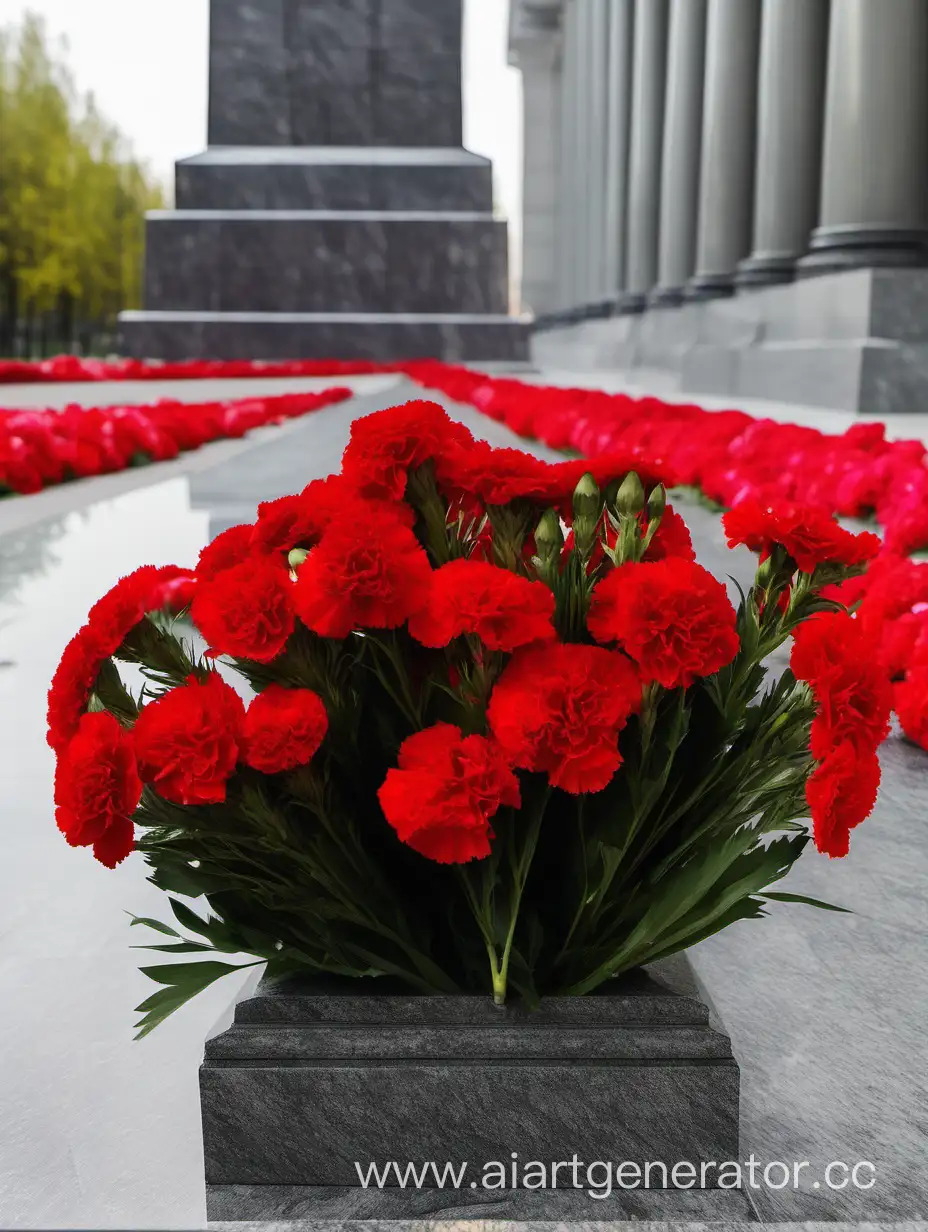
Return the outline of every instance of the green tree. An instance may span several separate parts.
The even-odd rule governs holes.
[[[145,211],[163,205],[163,191],[116,127],[100,114],[92,95],[79,96],[65,61],[66,46],[51,46],[42,19],[27,13],[20,26],[0,29],[0,354],[44,355],[61,348],[88,350],[112,333],[118,311],[140,303]]]

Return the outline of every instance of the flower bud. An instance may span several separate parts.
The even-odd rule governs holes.
[[[659,521],[663,516],[666,510],[667,504],[667,498],[666,489],[663,484],[659,484],[651,493],[648,499],[647,506],[648,522]]]
[[[602,500],[599,488],[592,474],[587,473],[581,479],[575,490],[573,498],[573,507],[575,518],[598,522],[602,509]]]
[[[560,555],[564,544],[564,535],[557,512],[553,508],[547,510],[542,516],[535,530],[535,542],[537,554],[544,562]]]
[[[619,515],[636,518],[643,513],[646,501],[646,494],[642,483],[638,475],[634,472],[630,472],[621,485],[616,500],[616,507]]]
[[[755,587],[766,592],[770,588],[776,577],[776,571],[772,557],[768,556],[759,566],[755,578]]]
[[[306,549],[296,548],[290,551],[288,559],[291,570],[296,570],[305,562],[309,554]]]

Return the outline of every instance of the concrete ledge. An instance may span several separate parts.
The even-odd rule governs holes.
[[[449,362],[510,363],[529,362],[529,324],[523,320],[495,314],[283,313],[138,312],[126,312],[120,317],[121,353],[139,358],[177,360],[193,357],[212,359],[368,359],[385,362],[438,357]]]
[[[729,299],[652,308],[642,314],[560,323],[535,333],[532,354],[538,365],[585,371],[620,370],[634,380],[637,372],[666,378],[667,388],[736,399],[766,399],[876,415],[890,415],[921,410],[928,401],[928,270],[880,269],[827,274],[785,285],[748,289]]]

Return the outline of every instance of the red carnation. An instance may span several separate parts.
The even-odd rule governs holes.
[[[438,461],[437,474],[443,487],[477,496],[488,505],[505,505],[517,499],[525,499],[537,503],[550,504],[564,498],[565,477],[559,469],[530,454],[512,448],[494,449],[484,442],[477,442],[471,450],[452,454]]]
[[[619,734],[641,703],[641,682],[632,664],[623,655],[597,647],[560,643],[517,650],[495,687],[487,711],[491,730],[511,763],[524,769],[548,773],[551,784],[573,794],[600,791],[606,787],[623,761],[618,748]]]
[[[311,483],[300,493],[259,505],[257,522],[252,533],[253,546],[267,553],[288,552],[297,547],[309,548],[315,545],[330,522],[341,513],[350,516],[352,493],[341,476],[331,476]]]
[[[51,684],[48,696],[48,745],[58,753],[66,746],[75,733],[103,663],[115,653],[132,630],[149,612],[160,606],[165,586],[189,576],[188,572],[173,566],[161,568],[146,566],[123,578],[91,609],[86,625],[82,627],[65,649]]]
[[[640,667],[645,678],[670,689],[690,686],[697,678],[709,676],[732,662],[740,648],[736,615],[723,585],[700,565],[677,557],[653,563],[629,563],[611,572],[595,587],[587,622],[590,633],[600,643],[617,643]]]
[[[807,783],[806,794],[813,822],[813,831],[816,848],[834,859],[848,855],[850,831],[869,816],[876,803],[881,774],[878,757],[874,751],[863,754],[852,743],[844,743],[837,746],[818,766]]]
[[[911,668],[907,673],[904,680],[896,684],[894,691],[894,706],[904,733],[909,740],[928,750],[928,665]]]
[[[298,615],[305,625],[323,637],[344,638],[353,630],[399,627],[427,602],[432,571],[427,556],[410,529],[392,518],[382,518],[370,523],[349,520],[333,523],[299,570],[294,593],[294,603]]]
[[[799,572],[812,573],[817,565],[829,563],[853,567],[864,565],[876,556],[881,546],[879,537],[868,532],[855,535],[841,527],[828,512],[819,508],[784,505],[773,510],[752,499],[740,503],[723,516],[723,525],[731,548],[743,544],[753,550],[768,554],[774,545],[780,544],[796,562]]]
[[[645,561],[658,561],[673,557],[689,561],[696,561],[690,532],[684,520],[669,504],[665,510],[656,533],[648,547],[644,557]],[[647,530],[646,522],[642,532]]]
[[[476,734],[463,739],[460,728],[442,723],[409,737],[399,749],[399,768],[390,770],[378,794],[384,814],[401,840],[426,857],[443,864],[464,863],[490,855],[493,834],[489,822],[502,806],[518,808],[521,802],[518,781],[499,749],[489,740]]]
[[[294,629],[295,619],[292,600],[293,584],[284,565],[263,557],[252,557],[200,585],[193,602],[192,619],[214,652],[264,663],[270,662],[282,651]]]
[[[196,570],[198,579],[202,581],[210,580],[219,574],[240,564],[251,552],[254,527],[250,523],[232,527],[221,533],[201,551]]]
[[[437,648],[446,646],[455,638],[465,633],[477,635],[489,650],[510,652],[533,641],[550,640],[556,636],[552,621],[555,608],[554,594],[544,583],[529,580],[501,567],[475,560],[456,560],[442,567],[432,575],[429,597],[425,607],[409,619],[410,633],[424,645]]]
[[[373,499],[400,501],[405,494],[409,472],[432,459],[447,459],[450,455],[470,448],[474,442],[470,432],[462,425],[453,421],[438,403],[424,401],[412,401],[405,404],[366,416],[353,422],[350,442],[344,454],[342,470],[345,480],[363,496]]]
[[[112,715],[104,712],[95,712],[82,716],[75,736],[59,756],[55,779],[56,820],[59,828],[73,847],[93,846],[95,857],[107,867],[113,868],[130,854],[134,845],[133,814],[140,801],[142,789],[131,738]]]
[[[879,665],[878,642],[850,615],[842,613],[819,613],[796,629],[791,657],[791,668],[795,677],[810,684],[819,709],[812,726],[810,747],[814,756],[820,761],[841,744],[849,743],[864,753],[876,749],[889,732],[892,698],[891,687]]]
[[[328,718],[322,699],[309,689],[287,688],[272,684],[252,701],[246,715],[242,743],[242,759],[254,769],[269,775],[295,769],[310,762],[322,743],[328,728]]]
[[[164,798],[183,805],[213,804],[225,802],[227,780],[233,775],[239,756],[239,748],[245,716],[244,704],[235,691],[212,671],[204,683],[191,676],[183,687],[177,687],[143,708],[134,728],[135,748],[142,780],[153,785]]]

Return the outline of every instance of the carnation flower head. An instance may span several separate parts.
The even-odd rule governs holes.
[[[358,499],[342,476],[335,475],[312,482],[300,493],[259,504],[257,521],[252,532],[252,547],[258,551],[287,554],[296,547],[310,548],[316,544],[330,523],[339,516],[356,516],[353,507]]]
[[[410,617],[409,628],[411,635],[427,647],[444,648],[455,638],[465,633],[477,635],[489,650],[510,652],[531,642],[554,639],[556,634],[553,624],[555,601],[552,591],[541,582],[529,580],[502,567],[478,560],[455,560],[432,573],[428,597],[424,607]]]
[[[894,707],[906,738],[928,751],[928,663],[914,666],[908,670],[903,680],[894,686]]]
[[[628,563],[609,573],[594,589],[587,621],[589,631],[600,644],[617,643],[638,665],[645,680],[657,681],[664,689],[687,688],[698,678],[709,676],[731,663],[740,650],[736,614],[723,585],[701,566],[685,559],[671,557],[654,563]]]
[[[838,564],[849,568],[863,566],[877,555],[881,545],[879,537],[869,532],[853,534],[841,527],[827,511],[815,506],[799,506],[784,504],[770,509],[751,499],[740,502],[723,516],[723,525],[731,548],[742,544],[766,555],[779,543],[796,562],[799,571],[812,574],[818,564]]]
[[[166,799],[182,805],[216,804],[225,802],[228,781],[237,765],[246,709],[238,694],[212,670],[203,681],[192,675],[184,685],[171,690],[143,708],[134,728],[134,741],[141,779],[152,786]]]
[[[519,649],[505,668],[492,693],[487,714],[492,733],[512,764],[523,769],[547,773],[551,784],[575,795],[605,789],[622,763],[618,745],[620,733],[641,702],[641,681],[632,663],[621,654],[593,646],[556,643]]]
[[[196,572],[199,581],[208,581],[219,574],[240,564],[251,552],[254,527],[250,523],[231,527],[221,533],[203,548],[199,556]]]
[[[189,572],[174,566],[159,568],[145,566],[123,578],[93,606],[85,624],[66,647],[52,681],[48,696],[48,745],[58,753],[75,734],[102,666],[119,648],[137,624],[162,603],[165,587],[190,576]]]
[[[313,691],[301,688],[286,688],[272,683],[252,701],[246,714],[241,743],[243,761],[252,768],[269,775],[295,769],[309,763],[320,747],[328,729],[328,718],[322,699]]]
[[[99,711],[83,715],[73,738],[59,754],[55,778],[56,821],[71,846],[93,846],[95,858],[112,869],[130,854],[134,846],[133,814],[140,801],[142,790],[132,739],[111,714]]]
[[[850,832],[870,815],[875,805],[881,778],[880,764],[875,750],[862,754],[854,744],[845,741],[830,751],[807,782],[806,795],[813,822],[813,833],[816,849],[832,858],[842,858],[849,853]]]
[[[846,613],[818,613],[798,627],[795,633],[790,665],[794,675],[810,685],[817,705],[817,713],[812,725],[810,748],[816,759],[822,760],[840,744],[848,743],[863,753],[876,749],[889,732],[892,697],[891,687],[879,662],[879,644],[857,620]]]
[[[658,529],[647,549],[644,557],[645,561],[658,561],[670,558],[677,558],[692,562],[696,559],[690,532],[683,518],[672,506],[668,505],[662,515]],[[644,523],[643,531],[647,534],[648,524]]]
[[[284,565],[266,557],[252,556],[200,585],[194,598],[191,614],[194,623],[207,641],[212,652],[264,663],[271,662],[283,650],[295,627],[295,617],[292,598],[294,586]]]
[[[428,461],[448,458],[468,451],[474,444],[473,437],[463,425],[452,420],[440,404],[419,399],[354,420],[350,441],[343,456],[342,471],[345,482],[364,497],[377,500],[401,501],[406,490],[409,473]]]
[[[371,522],[346,520],[333,523],[299,569],[293,599],[297,615],[307,627],[325,638],[345,638],[352,630],[397,628],[427,602],[432,572],[428,558],[412,531],[400,521],[388,516]]]
[[[476,442],[473,447],[438,460],[436,466],[439,483],[446,491],[467,493],[478,498],[486,505],[501,506],[517,500],[525,500],[538,504],[551,505],[566,496],[566,480],[558,468],[532,455],[513,448],[496,449],[484,442]]]
[[[398,767],[389,771],[378,795],[385,816],[402,841],[427,858],[443,864],[461,864],[490,855],[493,834],[489,822],[502,806],[518,808],[521,802],[518,780],[497,744],[478,734],[465,737],[458,727],[443,722],[408,738],[399,750]]]

